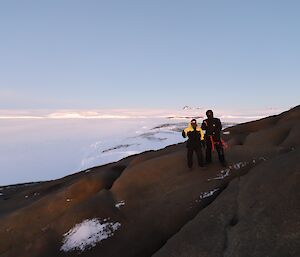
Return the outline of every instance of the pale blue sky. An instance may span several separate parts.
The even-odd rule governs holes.
[[[0,6],[0,108],[4,109],[115,108],[176,108],[184,105],[244,108],[290,107],[299,104],[300,88],[300,32],[300,1],[252,0],[225,0],[221,1],[205,0],[184,1],[170,0],[136,0],[82,1],[70,0],[28,1],[2,0]]]

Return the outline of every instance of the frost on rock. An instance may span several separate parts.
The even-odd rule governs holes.
[[[238,170],[248,165],[250,163],[246,162],[240,162],[236,163],[232,165],[231,165],[226,169],[221,170],[219,174],[218,173],[216,177],[207,179],[207,181],[216,180],[221,180],[229,176],[231,171],[234,170]]]
[[[213,196],[215,192],[216,192],[220,189],[219,188],[215,188],[217,189],[214,189],[210,191],[206,192],[202,192],[200,195],[200,200]]]
[[[115,207],[120,209],[120,207],[125,205],[125,201],[123,200],[115,204]]]
[[[220,174],[217,175],[217,177],[209,179],[208,180],[208,181],[215,180],[221,180],[230,175],[230,170],[232,169],[228,168],[223,170],[222,171],[221,169]]]
[[[244,167],[249,163],[246,162],[238,162],[240,163],[233,164],[232,167],[233,169],[237,170]]]
[[[81,223],[77,224],[70,230],[64,234],[63,244],[60,250],[66,252],[77,250],[82,252],[86,250],[96,246],[97,243],[102,241],[108,238],[113,236],[115,231],[119,229],[121,225],[119,222],[109,222],[109,219],[100,220],[100,219],[95,218],[93,219],[89,219],[85,220]]]
[[[215,189],[214,189],[208,192],[204,192],[200,195],[200,199],[203,199],[211,196],[220,189],[217,189],[219,188]]]

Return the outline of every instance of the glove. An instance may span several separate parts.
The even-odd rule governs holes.
[[[184,130],[182,132],[182,137],[185,138],[186,138],[186,134]]]

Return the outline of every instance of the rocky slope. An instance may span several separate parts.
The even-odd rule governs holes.
[[[224,132],[224,138],[229,146],[226,152],[229,168],[222,168],[217,161],[205,168],[195,167],[191,172],[186,165],[186,149],[184,144],[173,145],[158,151],[152,151],[129,157],[118,162],[84,171],[58,180],[53,181],[4,187],[0,189],[0,253],[0,257],[17,256],[27,257],[44,256],[101,256],[110,257],[185,256],[189,257],[198,256],[300,256],[300,192],[299,188],[300,170],[298,163],[300,156],[300,105],[282,114],[228,128]]]

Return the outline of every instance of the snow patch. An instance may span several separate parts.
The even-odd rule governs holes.
[[[202,192],[200,195],[200,200],[213,196],[214,193],[220,190],[218,189],[220,188],[215,188],[217,189],[214,189],[210,191],[206,192]]]
[[[234,165],[233,163],[232,168],[236,170],[240,169],[244,167],[249,163],[245,162],[240,162],[235,164]]]
[[[238,170],[248,165],[250,163],[246,162],[240,162],[236,163],[232,165],[231,165],[226,169],[221,170],[219,174],[218,173],[216,177],[207,179],[207,181],[216,180],[221,180],[229,176],[231,171],[234,170]],[[251,161],[254,163],[255,163],[255,160]]]
[[[115,204],[115,207],[120,209],[120,207],[125,206],[125,201],[123,200]]]
[[[230,131],[224,131],[223,134],[225,135],[229,135],[230,133]]]
[[[230,175],[230,173],[231,169],[229,168],[223,170],[222,171],[221,169],[220,174],[217,175],[217,177],[209,179],[206,181],[217,180],[221,180]]]
[[[117,222],[109,222],[109,219],[100,220],[100,219],[95,218],[93,219],[86,219],[81,223],[74,225],[76,226],[64,234],[63,244],[60,250],[66,252],[77,250],[82,252],[86,250],[96,246],[97,243],[102,241],[113,236],[115,231],[116,231],[121,227],[121,223]]]
[[[4,195],[2,194],[4,193],[0,193],[0,196]]]

